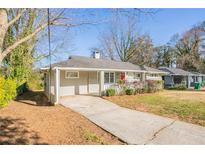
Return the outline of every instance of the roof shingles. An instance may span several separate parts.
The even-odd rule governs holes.
[[[115,61],[103,59],[98,59],[86,57],[80,56],[71,56],[68,60],[61,62],[53,64],[52,67],[67,67],[84,68],[90,68],[107,69],[120,69],[131,70],[144,71],[142,70],[141,70],[140,66],[132,64],[133,63],[125,62]]]
[[[163,67],[158,68],[163,71],[167,72],[171,75],[180,75],[184,76],[193,75],[193,74],[187,71],[177,68],[173,68]]]
[[[73,68],[77,68],[100,69],[109,69],[109,70],[111,69],[116,70],[114,69],[121,70],[129,70],[138,72],[142,72],[159,73],[164,73],[166,72],[157,69],[145,66],[140,66],[127,62],[116,61],[104,59],[97,59],[88,57],[80,56],[70,56],[68,60],[57,63],[51,64],[52,68],[57,67],[66,68],[68,67]]]

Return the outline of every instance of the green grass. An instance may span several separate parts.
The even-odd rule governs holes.
[[[151,110],[162,115],[167,115],[172,114],[180,116],[182,118],[191,117],[203,120],[205,120],[205,104],[201,102],[192,101],[188,100],[181,100],[179,99],[162,96],[144,96],[140,97],[136,97],[135,102],[138,103],[142,104],[146,106]]]
[[[123,107],[125,107],[142,111],[150,112],[159,115],[176,119],[196,124],[203,126],[205,126],[205,100],[202,101],[198,100],[190,99],[186,99],[178,97],[174,97],[166,96],[156,94],[153,94],[149,95],[143,95],[133,96],[129,98],[128,97],[130,96],[118,96],[117,100],[114,96],[111,101]]]

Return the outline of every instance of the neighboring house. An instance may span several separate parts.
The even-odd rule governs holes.
[[[177,68],[160,67],[159,66],[159,70],[160,70],[164,71],[168,73],[167,75],[163,76],[163,80],[164,80],[165,87],[171,87],[175,85],[175,84],[179,84],[183,83],[188,87],[186,88],[194,87],[195,82],[203,82],[201,81],[205,80],[205,76],[202,74],[198,73],[194,73],[190,72]]]
[[[72,56],[67,60],[62,62],[56,63],[51,66],[51,72],[49,73],[50,68],[41,68],[44,72],[45,88],[45,92],[47,95],[51,94],[51,98],[52,102],[58,102],[59,98],[65,96],[72,95],[87,94],[102,95],[105,90],[113,86],[118,85],[118,80],[126,80],[126,82],[143,81],[147,79],[158,80],[162,80],[162,76],[164,72],[154,69],[146,67],[141,67],[128,62],[122,62],[103,59],[100,59],[100,56],[98,52],[96,52],[93,57],[94,58],[79,56]]]
[[[201,83],[201,82],[205,81],[205,74],[203,74],[196,72],[190,72],[193,74],[192,78],[191,87],[194,87],[194,83],[197,82]]]
[[[165,71],[161,71],[161,70],[149,67],[145,66],[141,66],[141,69],[146,71],[146,80],[162,80],[162,75],[166,75],[167,73]]]

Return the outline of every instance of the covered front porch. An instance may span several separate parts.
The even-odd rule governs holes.
[[[185,76],[179,75],[172,75],[168,76],[165,76],[164,79],[166,88],[167,87],[171,87],[175,85],[176,84],[184,84],[188,87],[186,88],[192,88],[194,87],[196,82],[199,82],[200,83],[204,81],[203,77],[202,76],[192,75]]]
[[[68,69],[62,68],[56,68],[51,71],[51,78],[49,79],[48,76],[50,76],[47,72],[47,77],[46,84],[49,85],[49,80],[52,80],[51,81],[50,85],[51,84],[50,88],[46,88],[45,90],[48,95],[51,95],[51,101],[57,103],[58,103],[60,98],[67,96],[78,95],[95,95],[99,96],[103,95],[105,90],[111,87],[117,86],[119,80],[126,80],[130,82],[137,81],[145,80],[145,73],[141,72],[135,72],[120,70],[104,70],[82,69],[66,68]]]
[[[163,78],[165,86],[166,87],[171,87],[175,85],[176,84],[183,84],[187,85],[187,88],[190,84],[189,81],[190,83],[190,78],[188,76],[176,75],[166,75],[168,76],[164,76]]]

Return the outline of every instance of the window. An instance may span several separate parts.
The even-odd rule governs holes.
[[[140,74],[139,73],[135,73],[134,75],[134,79],[139,79],[140,78]]]
[[[109,73],[104,73],[104,81],[105,83],[109,83]]]
[[[127,78],[129,79],[133,79],[131,80],[135,79],[139,79],[140,78],[140,74],[135,72],[127,72]]]
[[[115,76],[114,72],[105,72],[104,75],[104,83],[114,83],[115,81]]]
[[[65,74],[65,78],[67,78],[68,80],[68,78],[72,79],[73,78],[79,78],[79,72],[77,71],[66,71]]]
[[[114,83],[114,73],[110,73],[110,83]]]
[[[158,77],[158,74],[148,74],[148,76],[153,77]]]

